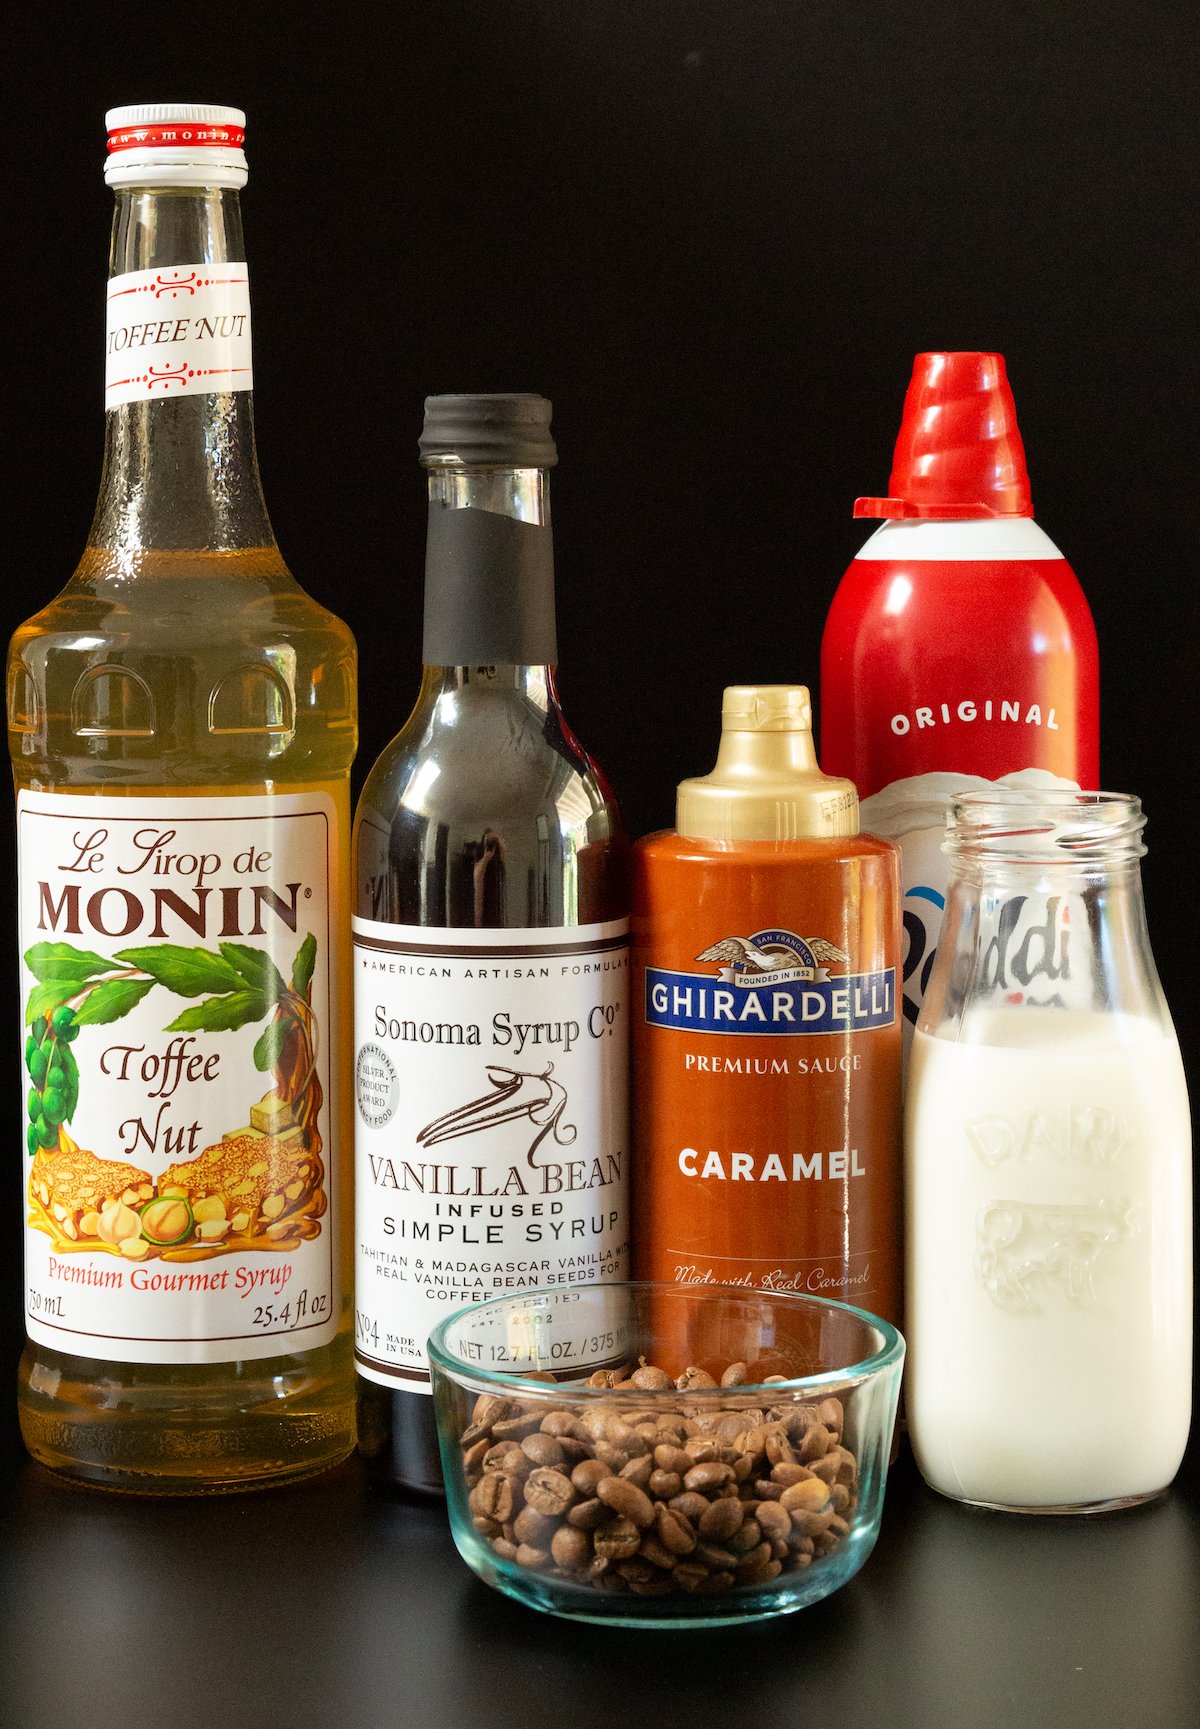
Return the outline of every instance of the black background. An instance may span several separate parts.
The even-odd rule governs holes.
[[[72,571],[90,521],[101,445],[101,312],[111,200],[101,180],[106,106],[179,97],[244,106],[251,179],[243,200],[255,309],[256,408],[264,486],[282,549],[305,588],[346,617],[360,639],[362,726],[358,779],[404,718],[418,683],[425,488],[414,458],[425,393],[534,388],[552,397],[561,463],[553,478],[563,700],[578,734],[608,770],[635,834],[671,822],[675,781],[711,766],[726,682],[816,680],[821,624],[839,576],[872,525],[850,519],[855,495],[884,492],[912,355],[923,348],[994,347],[1007,355],[1040,521],[1080,574],[1100,631],[1104,784],[1141,794],[1151,817],[1146,878],[1152,938],[1195,1081],[1195,533],[1197,362],[1194,336],[1195,12],[1181,0],[993,0],[989,5],[831,0],[404,0],[398,5],[39,8],[8,29],[6,88],[3,605],[8,628],[48,600]],[[16,1205],[4,1230],[5,1352],[18,1349]]]

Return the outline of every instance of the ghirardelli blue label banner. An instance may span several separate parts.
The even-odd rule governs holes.
[[[761,983],[729,982],[690,972],[647,968],[645,1014],[647,1024],[697,1033],[767,1035],[844,1034],[892,1025],[896,1014],[895,969],[828,979],[777,977]]]

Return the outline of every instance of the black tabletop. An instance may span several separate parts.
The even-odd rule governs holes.
[[[1200,1719],[1200,1457],[1167,1496],[1141,1509],[1094,1519],[1025,1519],[964,1510],[927,1491],[907,1459],[892,1474],[882,1535],[863,1571],[836,1596],[799,1613],[745,1629],[667,1633],[571,1625],[520,1607],[478,1582],[454,1552],[442,1507],[398,1499],[368,1487],[355,1461],[290,1491],[192,1501],[145,1501],[66,1487],[14,1449],[9,1466],[0,1662],[5,1680],[0,1721],[19,1729],[105,1729],[146,1724],[158,1729],[347,1729],[410,1724],[433,1729],[554,1729],[593,1721],[642,1729],[741,1729],[774,1723],[844,1729],[1084,1725],[1194,1726]]]

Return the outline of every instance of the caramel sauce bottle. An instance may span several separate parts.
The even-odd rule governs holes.
[[[902,1268],[898,849],[860,831],[854,784],[822,775],[814,751],[808,690],[797,686],[731,687],[724,692],[722,737],[715,770],[678,788],[677,831],[650,836],[634,848],[632,981],[635,1069],[634,1256],[637,1277],[801,1292],[848,1302],[899,1321]]]
[[[116,194],[107,313],[105,455],[96,515],[79,566],[58,595],[14,633],[8,664],[9,745],[17,794],[24,1126],[20,1144],[28,1344],[20,1366],[20,1428],[34,1458],[64,1475],[104,1488],[166,1494],[252,1488],[304,1477],[345,1457],[355,1442],[350,1309],[347,1043],[336,1035],[348,992],[349,771],[356,744],[356,650],[348,627],[302,590],[279,554],[262,495],[254,442],[249,293],[238,194],[247,177],[241,111],[201,104],[145,104],[110,112],[107,179]]]

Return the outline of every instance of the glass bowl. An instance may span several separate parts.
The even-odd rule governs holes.
[[[533,1607],[576,1620],[655,1627],[715,1626],[786,1613],[824,1598],[858,1572],[877,1540],[905,1346],[896,1328],[863,1310],[807,1296],[714,1286],[638,1283],[591,1283],[493,1298],[450,1315],[433,1331],[428,1346],[449,1515],[455,1543],[468,1565],[487,1583]]]

